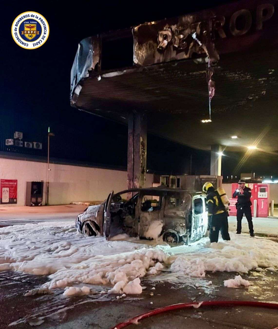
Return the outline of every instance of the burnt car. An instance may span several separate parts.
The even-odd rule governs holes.
[[[101,204],[87,207],[84,212],[77,217],[75,225],[79,232],[89,236],[93,236],[104,235],[108,239],[120,234],[126,234],[131,237],[138,237],[148,239],[155,239],[162,236],[164,241],[172,243],[185,242],[185,243],[197,241],[207,233],[208,217],[205,204],[205,196],[200,193],[190,193],[185,190],[176,189],[161,187],[156,188],[141,188],[122,191],[118,193],[111,192],[106,200]]]

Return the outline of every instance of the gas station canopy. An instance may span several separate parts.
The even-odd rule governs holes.
[[[242,151],[245,146],[254,145],[266,152],[274,152],[278,151],[278,34],[278,0],[258,1],[242,1],[225,5],[209,10],[155,22],[150,22],[125,30],[108,33],[84,39],[80,42],[71,73],[71,105],[81,110],[120,122],[126,123],[131,112],[144,113],[147,118],[149,132],[174,141],[200,149],[208,149],[213,145],[227,145],[231,151]],[[201,123],[204,118],[212,122]],[[231,136],[239,136],[232,140]]]

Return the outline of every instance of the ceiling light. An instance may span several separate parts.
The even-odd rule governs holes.
[[[203,123],[210,123],[213,121],[210,119],[204,119],[200,121]]]
[[[218,152],[216,153],[220,156],[224,156],[224,153],[222,152]]]
[[[239,137],[235,135],[234,135],[230,137],[233,139],[237,139]]]
[[[258,147],[254,146],[248,146],[248,149],[250,150],[254,150]]]

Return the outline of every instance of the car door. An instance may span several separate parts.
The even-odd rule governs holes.
[[[195,195],[192,200],[192,213],[191,234],[191,241],[195,241],[201,238],[206,234],[208,223],[208,218],[206,209],[205,204],[205,198],[201,195]]]
[[[108,239],[110,234],[111,218],[111,204],[114,193],[114,191],[113,191],[108,195],[104,208],[104,229],[103,229],[106,239]]]

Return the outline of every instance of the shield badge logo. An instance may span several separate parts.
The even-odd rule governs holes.
[[[37,12],[30,11],[26,11],[17,16],[12,25],[11,29],[11,33],[14,40],[16,44],[22,48],[30,50],[36,49],[42,46],[48,39],[50,31],[48,23],[44,16]]]
[[[36,37],[39,33],[39,31],[37,31],[37,23],[25,23],[24,26],[24,31],[22,31],[22,35],[23,33],[24,35],[27,39],[31,40]]]

